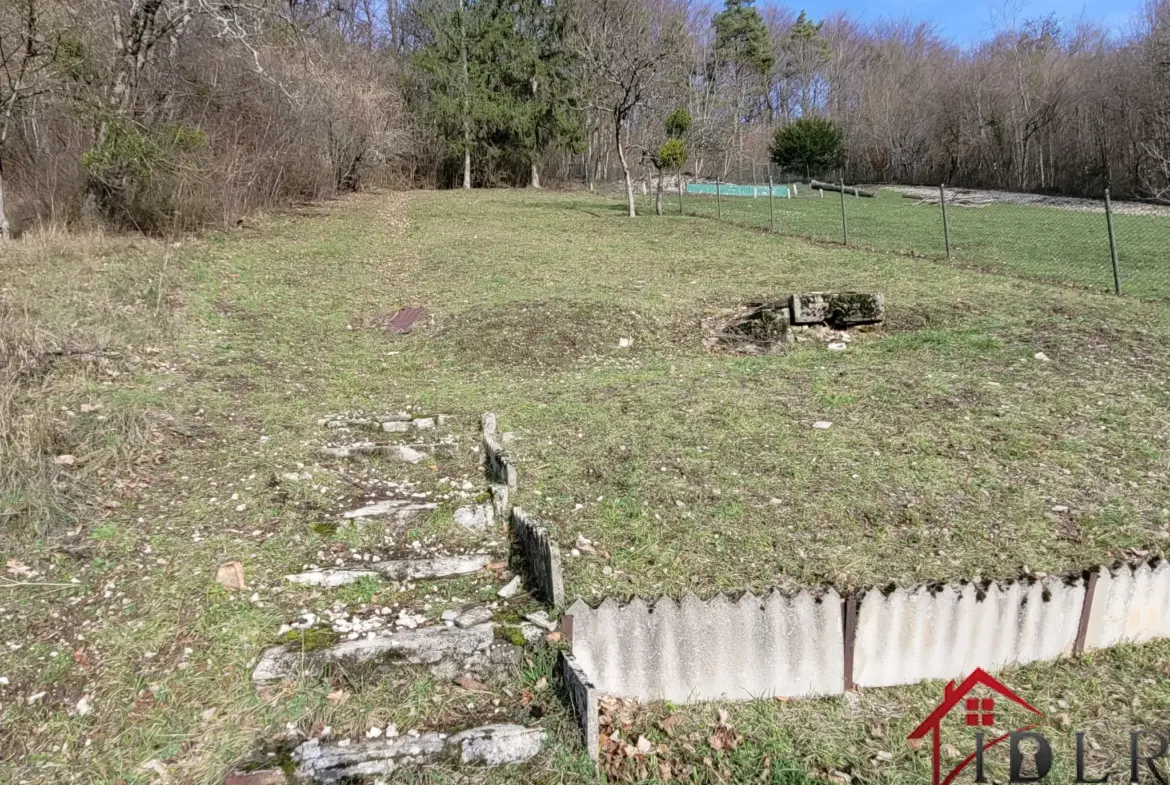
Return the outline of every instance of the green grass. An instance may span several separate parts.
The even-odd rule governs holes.
[[[547,651],[480,698],[414,673],[372,684],[312,679],[255,691],[247,678],[257,653],[300,611],[390,602],[441,610],[494,597],[495,579],[460,580],[403,591],[366,582],[335,593],[284,584],[283,575],[363,551],[402,556],[415,539],[506,551],[501,527],[482,537],[455,528],[449,504],[407,527],[333,528],[339,510],[354,506],[361,493],[313,451],[330,437],[315,421],[333,410],[398,411],[408,406],[455,415],[457,455],[411,467],[375,463],[371,471],[433,491],[442,477],[478,479],[476,426],[481,412],[496,410],[520,465],[519,503],[536,511],[567,551],[582,534],[604,553],[565,558],[570,595],[682,593],[833,582],[842,586],[1066,570],[1160,546],[1166,536],[1170,313],[1159,303],[1109,297],[891,255],[817,245],[692,218],[622,217],[620,205],[587,195],[479,192],[372,195],[260,221],[255,229],[187,241],[166,262],[167,295],[151,298],[146,281],[162,278],[162,249],[108,246],[105,257],[50,251],[9,268],[18,361],[43,361],[31,327],[100,331],[117,356],[76,373],[73,364],[23,376],[7,416],[36,415],[38,437],[5,443],[29,469],[5,475],[4,498],[55,499],[52,515],[28,503],[6,512],[4,557],[35,569],[32,576],[8,572],[0,612],[11,647],[0,647],[2,723],[0,754],[16,781],[55,781],[64,766],[96,782],[148,783],[156,777],[141,764],[158,759],[179,781],[212,782],[286,728],[330,724],[338,735],[359,735],[371,721],[447,729],[493,718],[533,721],[519,697],[552,668]],[[806,343],[776,356],[737,357],[704,350],[699,320],[753,298],[822,289],[881,290],[890,310],[886,326],[860,333],[844,354]],[[844,699],[774,716],[762,703],[736,709],[736,723],[764,745],[757,757],[816,772],[825,756],[852,759],[860,724],[820,746],[797,733],[808,712],[853,717]],[[527,771],[487,774],[494,781],[576,782],[589,778],[567,712],[552,710],[539,721],[551,734],[550,751]],[[423,305],[430,316],[404,337],[356,326],[406,305]],[[235,596],[214,583],[216,565],[240,559],[250,588]],[[65,445],[81,460],[70,471],[51,462]],[[314,475],[292,487],[271,478],[293,470]],[[343,705],[326,699],[338,688],[352,695]],[[1139,668],[1128,667],[1115,680],[1129,685]],[[1087,695],[1096,671],[1079,671]],[[76,715],[83,694],[93,712]]]
[[[948,212],[952,261],[1009,274],[1047,280],[1098,291],[1112,291],[1114,285],[1105,214],[1048,207],[999,203],[979,208],[950,206]],[[893,191],[880,190],[876,199],[846,196],[844,203],[850,244],[886,251],[917,254],[937,259],[945,258],[945,244],[941,211],[938,205],[919,204]],[[1113,217],[1124,293],[1162,299],[1170,297],[1170,217],[1118,214]],[[826,193],[823,199],[808,197],[775,200],[775,226],[778,233],[811,238],[824,242],[840,243],[844,240],[840,194]],[[713,218],[720,211],[725,220],[762,228],[770,227],[769,203],[766,198],[722,197],[719,211],[713,197],[687,195],[683,205],[688,214]],[[677,214],[677,196],[664,209]]]

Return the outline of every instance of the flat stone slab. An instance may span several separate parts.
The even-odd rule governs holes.
[[[885,317],[884,297],[880,294],[869,294],[853,292],[841,292],[837,293],[821,292],[819,293],[793,294],[790,299],[791,318],[793,324],[804,325],[826,322],[837,327],[845,327],[882,322]]]
[[[393,560],[367,563],[360,569],[331,569],[313,570],[286,576],[286,580],[295,584],[330,588],[351,584],[367,577],[400,580],[416,580],[435,579],[475,573],[484,568],[491,558],[487,554],[442,557],[418,560]]]
[[[455,446],[447,443],[429,444],[386,444],[371,442],[360,442],[354,444],[320,448],[318,453],[324,457],[347,459],[352,458],[377,456],[416,464],[431,454],[452,454]]]
[[[481,530],[493,523],[495,512],[493,505],[489,503],[475,505],[470,505],[457,508],[454,513],[454,521],[463,528],[474,530]]]
[[[367,577],[374,578],[381,577],[376,572],[365,570],[329,569],[325,570],[315,570],[286,576],[287,581],[300,585],[330,588],[351,584]]]
[[[402,767],[446,762],[454,765],[473,766],[493,766],[522,763],[531,759],[540,752],[546,735],[541,730],[512,724],[494,724],[469,729],[452,735],[432,732],[417,735],[363,741],[343,746],[336,744],[321,744],[318,739],[312,739],[302,744],[293,752],[292,759],[298,766],[296,773],[298,777],[327,785],[340,782],[390,774]]]
[[[414,503],[403,500],[383,500],[355,510],[348,511],[343,513],[343,518],[349,519],[374,517],[386,515],[407,516],[418,512],[436,509],[440,507],[438,503]]]
[[[348,671],[357,671],[405,665],[417,665],[425,667],[438,678],[451,679],[463,672],[483,674],[498,666],[515,664],[519,659],[520,648],[495,639],[493,623],[467,628],[439,626],[391,633],[380,637],[348,641],[315,651],[303,652],[294,644],[274,646],[264,649],[251,677],[254,683],[262,683],[294,677],[303,671],[318,671],[329,666],[336,666]]]
[[[483,554],[474,554],[470,555],[448,556],[419,560],[393,560],[371,563],[369,568],[386,577],[398,580],[416,580],[440,578],[461,575],[472,574],[481,570],[490,562],[490,556]]]

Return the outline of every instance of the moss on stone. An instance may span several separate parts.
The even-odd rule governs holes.
[[[498,625],[494,631],[496,638],[507,642],[517,646],[524,646],[526,642],[523,633],[519,627],[508,625]]]
[[[289,645],[295,650],[302,652],[311,652],[326,648],[337,643],[340,638],[339,634],[330,629],[318,628],[311,628],[306,630],[291,630],[285,633],[282,638],[282,642]]]

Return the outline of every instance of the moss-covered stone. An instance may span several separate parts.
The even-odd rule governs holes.
[[[526,642],[522,631],[518,626],[506,625],[498,625],[494,631],[496,638],[507,642],[517,646],[524,646]]]
[[[311,628],[304,630],[290,630],[282,636],[281,642],[290,645],[294,650],[307,653],[330,647],[338,642],[340,638],[339,634],[330,629],[318,628]]]

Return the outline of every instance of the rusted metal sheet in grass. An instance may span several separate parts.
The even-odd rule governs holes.
[[[853,680],[859,688],[908,684],[928,679],[948,679],[967,674],[977,667],[992,671],[1008,665],[1058,658],[1072,653],[1085,591],[1083,579],[1046,578],[1040,581],[989,585],[983,595],[974,584],[894,590],[888,594],[873,589],[862,597],[858,613]]]
[[[844,691],[843,633],[842,600],[831,590],[819,597],[805,591],[790,597],[774,591],[760,598],[747,593],[734,602],[721,594],[705,602],[689,594],[678,603],[665,597],[650,605],[638,598],[623,606],[612,599],[606,599],[595,609],[578,599],[567,612],[572,618],[574,656],[602,694],[647,701],[663,699],[678,702],[713,700],[746,700],[762,697],[795,697],[840,694]]]
[[[564,602],[563,576],[559,546],[549,536],[546,530],[534,519],[517,506],[511,510],[511,524],[513,535],[519,545],[537,588],[545,601],[556,607],[562,606]]]
[[[399,310],[393,315],[387,325],[387,331],[394,333],[405,333],[410,332],[414,323],[426,313],[424,309],[420,307],[407,307]]]
[[[1140,642],[1170,637],[1170,562],[1160,561],[1154,563],[1144,562],[1135,566],[1125,565],[1112,569],[1102,568],[1099,572],[1085,638],[1085,651],[1106,647],[1125,642]]]

